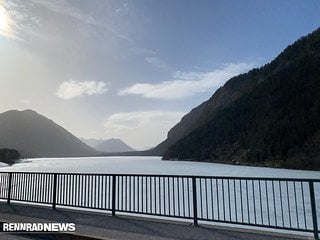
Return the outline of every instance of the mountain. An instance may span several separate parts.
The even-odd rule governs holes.
[[[100,151],[107,152],[125,152],[136,151],[121,140],[119,139],[107,139],[109,140],[105,140],[101,143],[99,144],[94,148]]]
[[[230,162],[287,167],[292,168],[319,169],[320,163],[320,28],[312,33],[300,39],[293,44],[289,46],[270,63],[258,69],[254,69],[245,74],[240,75],[229,80],[224,86],[217,90],[211,98],[194,109],[182,118],[181,122],[171,129],[166,140],[157,146],[155,150],[162,154],[164,159],[188,159],[197,161]]]
[[[106,152],[118,153],[119,152],[129,152],[134,151],[136,150],[132,148],[122,141],[123,140],[117,139],[109,139],[105,140],[101,139],[82,139],[85,143],[99,151]]]
[[[18,111],[16,110],[12,110],[0,114],[0,148],[11,148],[16,149],[20,152],[22,156],[33,157],[60,157],[83,156],[90,156],[97,155],[98,152],[81,141],[69,132],[49,119],[31,110]]]
[[[80,138],[80,140],[87,144],[89,146],[93,148],[95,148],[95,147],[105,141],[103,140],[105,139],[99,139],[89,138],[91,139]]]

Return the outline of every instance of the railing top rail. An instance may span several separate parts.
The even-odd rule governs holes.
[[[181,178],[193,178],[210,179],[243,180],[252,180],[273,181],[285,181],[306,182],[320,182],[320,179],[314,178],[284,178],[278,177],[280,178],[272,177],[245,177],[223,176],[212,176],[190,175],[183,175],[161,174],[116,174],[94,173],[85,173],[51,172],[42,172],[20,171],[15,171],[11,172],[7,171],[1,171],[0,174],[6,173],[6,174],[10,173],[17,174],[47,174],[68,175],[77,175],[98,176],[112,176],[131,177],[160,177]]]

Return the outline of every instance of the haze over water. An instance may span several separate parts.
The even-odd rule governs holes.
[[[79,173],[134,174],[166,174],[212,176],[257,177],[277,177],[300,178],[320,178],[320,171],[312,171],[294,170],[259,167],[243,166],[222,164],[210,163],[175,161],[161,161],[161,157],[144,157],[140,156],[134,157],[122,157],[94,157],[72,158],[41,158],[29,159],[9,167],[2,167],[0,171],[22,171],[45,172],[62,172]]]

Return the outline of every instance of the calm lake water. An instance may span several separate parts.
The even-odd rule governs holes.
[[[190,175],[226,176],[233,176],[237,177],[241,176],[248,177],[272,177],[305,178],[320,178],[320,171],[312,171],[292,170],[271,168],[243,166],[222,164],[193,162],[177,161],[162,161],[160,157],[124,157],[94,157],[72,158],[43,158],[29,159],[9,167],[2,167],[0,171],[24,171],[47,172],[59,172],[82,173],[94,173],[137,174],[167,174]]]

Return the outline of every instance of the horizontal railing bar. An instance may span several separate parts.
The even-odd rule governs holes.
[[[105,210],[110,211],[113,209],[111,208],[101,208],[97,207],[83,206],[68,204],[59,204],[61,203],[57,204],[57,206],[69,207],[80,208],[90,209],[101,210]],[[118,210],[117,211],[118,213]]]
[[[191,219],[189,220],[193,219],[193,217],[183,216],[176,215],[162,214],[151,213],[143,212],[128,211],[124,210],[115,210],[118,212],[126,213],[137,214],[141,215],[141,214],[145,215],[156,216],[175,218],[186,219]]]
[[[278,177],[280,178],[270,177],[244,177],[222,176],[212,176],[190,175],[178,175],[156,174],[114,174],[92,173],[80,173],[48,172],[29,172],[22,171],[18,172],[0,172],[0,174],[7,174],[11,173],[16,174],[46,174],[50,175],[54,174],[61,175],[71,175],[92,176],[118,176],[123,177],[127,176],[128,177],[130,176],[135,177],[133,176],[140,177],[170,177],[187,178],[191,178],[196,177],[194,178],[209,179],[220,179],[241,180],[251,180],[280,181],[278,180],[282,181],[313,182],[320,182],[320,179],[312,178],[284,178]]]
[[[32,200],[27,200],[15,199],[11,199],[12,201],[17,202],[24,202],[31,203],[42,204],[49,205],[53,203],[49,202],[44,202]]]

